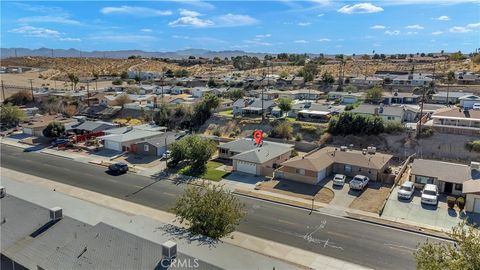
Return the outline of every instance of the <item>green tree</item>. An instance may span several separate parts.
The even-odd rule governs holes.
[[[332,74],[328,72],[324,72],[321,77],[323,83],[327,85],[329,85],[335,82],[335,79]]]
[[[366,91],[366,98],[368,101],[377,102],[381,102],[382,100],[383,94],[383,90],[379,87],[374,87]]]
[[[278,106],[282,112],[282,117],[284,113],[288,113],[291,110],[293,102],[292,99],[288,98],[280,98],[278,101]]]
[[[32,101],[32,97],[31,92],[30,92],[26,90],[22,90],[22,91],[17,92],[12,95],[5,100],[4,103],[11,103],[11,104],[19,106],[20,105],[24,105]]]
[[[245,215],[244,206],[231,192],[223,190],[221,186],[210,185],[203,187],[193,186],[189,186],[185,192],[176,202],[173,211],[182,223],[186,221],[189,227],[189,231],[195,234],[205,235],[215,239],[219,239],[232,233]]]
[[[117,106],[121,106],[123,108],[125,104],[130,103],[131,101],[127,94],[122,94],[124,95],[121,95],[115,98],[115,103]]]
[[[185,137],[178,141],[172,144],[170,148],[171,152],[171,160],[169,164],[170,167],[175,167],[181,162],[188,161],[192,172],[203,172],[206,164],[216,151],[216,147],[215,143],[211,140],[202,138],[197,135],[191,135]]]
[[[208,83],[207,82],[208,87],[214,88],[218,86],[218,85],[212,77],[210,77]]]
[[[49,123],[43,131],[43,135],[48,138],[56,138],[64,134],[65,132],[65,127],[62,123],[54,121],[50,123]]]
[[[121,79],[124,80],[128,79],[128,75],[127,71],[123,71],[120,76]]]
[[[418,250],[414,253],[416,260],[417,269],[421,270],[440,269],[453,269],[476,270],[480,269],[480,232],[476,229],[462,222],[453,228],[449,236],[454,240],[455,244],[446,242],[432,243],[428,242],[420,246]]]
[[[279,76],[282,78],[287,78],[289,74],[287,70],[284,70],[280,72]]]
[[[228,96],[233,100],[235,101],[244,97],[244,91],[240,89],[233,89],[228,92]]]
[[[203,124],[209,119],[211,115],[213,110],[219,106],[220,102],[219,98],[215,95],[207,94],[200,103],[197,103],[194,108],[194,112],[192,118],[192,122],[197,128],[199,127]]]
[[[300,72],[303,77],[304,81],[304,83],[311,81],[313,81],[318,73],[318,69],[317,64],[313,61],[309,61],[311,62],[306,63],[303,68],[301,72]]]
[[[26,118],[25,112],[18,107],[11,104],[5,104],[0,107],[0,120],[2,129],[17,126],[20,122]]]
[[[76,87],[79,81],[79,78],[73,73],[68,73],[67,76],[71,82],[72,84],[72,90],[76,90]]]
[[[286,139],[290,139],[292,138],[293,128],[291,122],[287,121],[282,121],[278,123],[275,123],[270,135],[273,137]]]

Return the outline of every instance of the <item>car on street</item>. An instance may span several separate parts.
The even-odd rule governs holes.
[[[333,180],[333,185],[336,186],[343,186],[345,184],[346,176],[342,174],[336,174],[333,179],[332,182]]]
[[[66,138],[58,138],[54,140],[51,144],[51,145],[55,147],[69,144],[70,142],[70,140]]]
[[[368,185],[369,179],[368,177],[361,175],[357,175],[349,182],[350,189],[358,190],[362,190]]]
[[[432,184],[426,184],[423,189],[422,192],[421,199],[421,203],[433,205],[437,205],[438,203],[438,197],[439,195],[438,188],[436,185]]]
[[[128,165],[129,164],[121,163],[114,163],[110,165],[109,166],[108,168],[110,172],[118,174],[122,173],[126,173],[129,170]]]
[[[407,181],[401,185],[397,193],[398,199],[407,199],[407,200],[411,199],[415,191],[415,187],[413,182]]]
[[[162,159],[169,159],[171,154],[171,152],[172,151],[168,150],[164,152],[161,158]]]

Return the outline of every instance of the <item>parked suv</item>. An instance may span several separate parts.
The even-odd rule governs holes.
[[[342,174],[336,174],[333,179],[333,185],[339,186],[343,186],[345,184],[346,176]]]
[[[429,204],[433,205],[437,205],[438,203],[438,195],[439,195],[437,186],[433,184],[427,184],[424,186],[424,190],[423,188],[421,198],[421,203]]]
[[[400,187],[397,194],[399,200],[400,199],[405,199],[409,200],[413,195],[415,190],[415,186],[414,186],[413,182],[404,182]]]
[[[362,190],[368,185],[369,179],[368,177],[361,175],[357,175],[349,182],[350,189],[361,190]]]

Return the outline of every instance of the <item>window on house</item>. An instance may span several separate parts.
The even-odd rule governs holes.
[[[463,187],[463,184],[455,184],[455,190],[458,191],[462,191]]]
[[[149,145],[144,145],[144,151],[149,151]]]
[[[296,173],[301,175],[305,175],[305,170],[303,169],[296,169]]]
[[[415,182],[421,184],[433,184],[433,179],[429,177],[423,176],[417,176],[419,175],[415,176]]]

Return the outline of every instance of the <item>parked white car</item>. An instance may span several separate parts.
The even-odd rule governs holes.
[[[414,183],[412,182],[404,182],[400,187],[397,194],[398,195],[398,199],[411,199],[414,193],[415,189]]]
[[[164,152],[162,156],[162,159],[169,159],[171,154],[171,152],[172,151],[168,150]]]
[[[346,176],[342,174],[336,174],[333,179],[333,183],[331,184],[338,186],[343,186],[345,184]]]
[[[473,110],[480,110],[480,103],[474,103],[473,106]]]
[[[362,190],[368,185],[369,179],[368,177],[361,175],[357,175],[349,182],[350,189],[361,190]]]
[[[429,204],[433,205],[437,205],[438,203],[438,195],[439,195],[437,186],[433,184],[427,184],[424,186],[424,190],[423,188],[421,198],[421,203]]]

